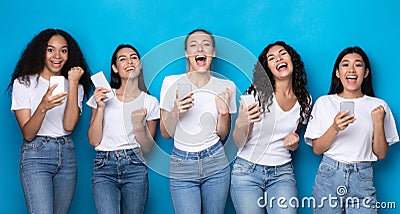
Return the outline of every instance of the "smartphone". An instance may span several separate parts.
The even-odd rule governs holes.
[[[96,88],[98,87],[102,87],[107,89],[111,91],[106,94],[108,97],[108,99],[103,100],[106,101],[107,101],[116,95],[114,93],[111,88],[111,87],[104,74],[102,71],[99,72],[91,76],[91,79]]]
[[[250,94],[246,95],[241,95],[240,98],[243,104],[244,109],[245,108],[250,105],[256,102],[254,96]]]
[[[178,97],[182,97],[192,92],[192,85],[189,83],[181,82],[179,83],[178,84]]]
[[[57,83],[57,87],[53,90],[52,95],[55,95],[66,91],[66,85],[67,85],[66,81],[68,81],[63,77],[65,76],[50,76],[50,82],[49,80],[50,87]]]
[[[347,116],[353,114],[354,114],[354,102],[352,101],[343,101],[345,102],[341,102],[340,105],[340,112],[342,112],[348,110],[349,112],[345,115],[343,116]]]

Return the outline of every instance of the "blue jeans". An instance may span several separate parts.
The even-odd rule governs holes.
[[[143,213],[148,196],[148,176],[147,167],[143,161],[142,154],[140,148],[137,147],[133,149],[112,151],[97,151],[96,157],[94,163],[92,178],[92,186],[97,213],[101,214],[138,213]]]
[[[278,166],[267,166],[256,164],[241,158],[237,156],[233,166],[231,182],[231,197],[237,214],[246,213],[258,214],[269,213],[277,214],[275,213],[297,213],[297,207],[289,201],[297,199],[297,193],[296,182],[291,162]]]
[[[73,141],[69,135],[68,136],[58,137],[36,136],[35,140],[29,141],[24,140],[21,148],[20,161],[20,178],[24,193],[26,203],[29,213],[59,213],[64,214],[68,213],[75,189],[77,174],[77,167]]]
[[[330,214],[333,213],[358,213],[362,214],[377,213],[377,210],[373,208],[376,204],[376,193],[373,184],[373,173],[372,162],[363,162],[351,164],[342,163],[334,160],[326,156],[323,156],[316,177],[313,189],[313,196],[316,202],[316,206],[314,208],[314,213]]]
[[[185,214],[189,213],[194,214],[217,214],[224,213],[225,206],[229,190],[230,170],[228,162],[221,142],[218,143],[206,149],[199,152],[188,152],[182,151],[174,147],[170,159],[170,187],[172,200],[174,208],[176,214]]]

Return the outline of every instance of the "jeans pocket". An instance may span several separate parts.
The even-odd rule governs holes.
[[[170,158],[170,163],[171,167],[177,167],[181,165],[182,165],[183,160],[180,158],[176,157],[173,155],[171,155]]]
[[[289,162],[289,164],[286,164],[277,168],[276,173],[277,176],[288,175],[294,175],[294,171],[292,166]]]
[[[101,168],[104,167],[105,163],[105,159],[103,158],[96,158],[95,157],[94,162],[93,170],[96,170]]]
[[[32,141],[28,141],[24,140],[23,143],[22,148],[23,152],[30,152],[39,151],[46,147],[47,141],[44,139],[40,138],[36,138]]]
[[[324,177],[329,177],[333,176],[335,172],[335,168],[332,166],[323,162],[322,162],[319,167],[318,171],[318,175]]]
[[[251,173],[252,171],[251,166],[248,164],[243,163],[235,161],[234,165],[233,163],[232,175],[247,175]]]
[[[371,167],[366,167],[368,168],[360,169],[359,169],[357,173],[360,180],[365,181],[369,181],[373,180],[373,168]]]

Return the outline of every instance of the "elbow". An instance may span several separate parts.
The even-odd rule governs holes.
[[[161,136],[167,140],[171,139],[171,136],[165,131],[161,131]]]
[[[318,149],[314,147],[313,148],[313,153],[316,155],[321,155],[324,153]]]
[[[72,132],[74,130],[75,126],[75,124],[69,123],[64,123],[63,127],[65,131],[70,132]]]
[[[384,159],[386,157],[386,153],[384,154],[377,155],[377,159],[380,160]]]
[[[25,135],[23,136],[26,141],[30,142],[34,140],[36,136],[31,136]]]

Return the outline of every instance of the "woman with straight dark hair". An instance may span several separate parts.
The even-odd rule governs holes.
[[[92,113],[88,135],[90,144],[95,147],[96,153],[93,170],[92,183],[95,204],[98,213],[143,213],[148,195],[148,173],[143,154],[149,152],[154,142],[154,137],[159,116],[159,106],[156,98],[149,95],[144,82],[143,72],[139,52],[132,46],[128,44],[122,44],[115,49],[111,61],[111,87],[115,96],[107,100],[109,90],[100,87],[96,88],[94,94],[87,103],[92,109]]]
[[[14,112],[24,138],[21,150],[20,165],[20,176],[27,206],[29,213],[68,213],[75,189],[77,172],[77,168],[73,142],[70,135],[77,123],[82,110],[82,103],[84,95],[88,95],[91,89],[90,72],[77,43],[69,34],[62,30],[56,29],[46,29],[34,37],[22,54],[15,68],[9,87],[12,91],[12,104],[11,108]],[[62,81],[67,82],[64,92],[53,94],[58,85],[49,86],[50,79],[55,76],[63,76]]]
[[[314,207],[314,212],[323,214],[330,213],[377,213],[376,204],[376,193],[373,181],[373,172],[372,163],[385,157],[389,146],[399,140],[395,122],[391,111],[387,103],[381,99],[375,97],[372,85],[372,72],[369,60],[365,52],[360,47],[348,47],[339,54],[335,62],[332,72],[331,86],[328,94],[317,99],[312,111],[312,115],[305,133],[305,140],[307,144],[312,145],[314,154],[323,155],[314,183],[313,194],[315,201],[324,203]],[[325,198],[335,197],[344,203],[333,207]]]

